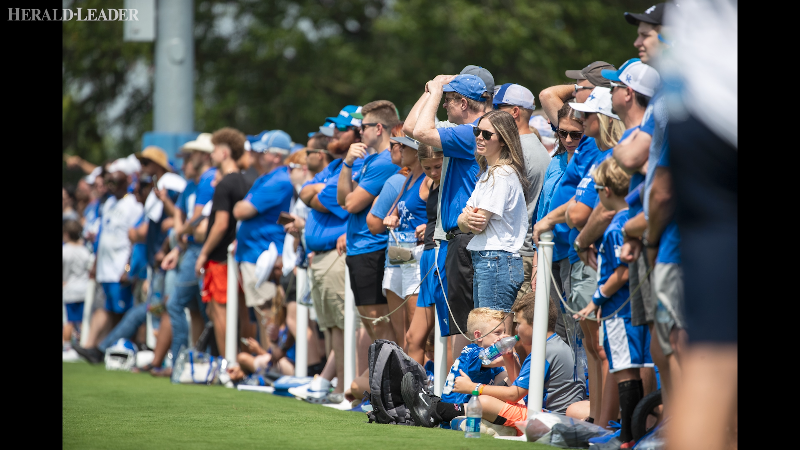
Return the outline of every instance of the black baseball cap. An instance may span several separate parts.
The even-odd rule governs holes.
[[[595,61],[584,68],[580,70],[569,70],[565,71],[566,78],[581,80],[586,79],[595,86],[610,87],[610,81],[602,76],[602,70],[606,69],[609,70],[616,71],[616,68],[612,65],[604,61]]]
[[[645,12],[640,14],[636,14],[625,12],[624,16],[627,22],[637,27],[640,22],[649,23],[655,25],[662,25],[665,6],[665,3],[658,3],[645,10]]]

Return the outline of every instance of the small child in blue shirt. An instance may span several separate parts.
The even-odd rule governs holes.
[[[628,205],[624,197],[628,194],[630,177],[618,165],[615,159],[609,157],[594,170],[595,188],[604,207],[616,213],[599,243],[598,262],[600,277],[592,302],[573,317],[585,320],[590,313],[597,311],[597,317],[612,316],[602,322],[604,335],[603,346],[608,359],[609,371],[619,385],[619,400],[621,412],[621,428],[619,440],[627,448],[632,445],[631,419],[634,409],[643,396],[643,387],[639,371],[640,367],[654,367],[649,353],[650,335],[646,325],[632,326],[630,304],[625,302],[629,298],[628,265],[619,259],[620,251],[624,241],[622,234],[622,229],[628,219]]]

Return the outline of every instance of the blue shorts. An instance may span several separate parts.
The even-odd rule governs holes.
[[[67,313],[67,318],[68,322],[77,323],[82,322],[83,316],[84,307],[84,303],[82,300],[81,302],[67,303],[65,305]]]
[[[608,361],[610,373],[632,368],[653,367],[650,351],[650,333],[647,325],[633,326],[630,317],[622,317],[616,316],[603,322],[603,345]]]
[[[441,278],[441,285],[444,286],[445,294],[434,298],[440,331],[442,336],[450,336],[450,331],[449,324],[451,319],[444,295],[446,295],[448,288],[445,266],[446,257],[447,253],[448,241],[442,240],[441,239],[437,257],[438,276],[435,277],[438,284]],[[438,291],[442,291],[440,287]]]
[[[133,303],[133,299],[131,285],[121,286],[119,282],[113,283],[101,283],[106,299],[105,309],[110,312],[122,314],[132,307]]]
[[[435,305],[437,301],[443,302],[443,293],[437,273],[437,267],[432,267],[436,262],[436,248],[424,250],[420,259],[420,276],[425,278],[422,280],[416,306],[419,307],[429,307]],[[437,300],[437,297],[442,299]]]

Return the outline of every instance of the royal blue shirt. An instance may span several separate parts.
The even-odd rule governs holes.
[[[406,176],[399,173],[392,176],[388,179],[381,192],[371,209],[370,213],[376,217],[383,219],[388,215],[394,203],[403,187],[403,185],[406,180]],[[390,265],[388,255],[388,245],[387,248],[387,256],[385,259],[385,267],[399,267],[399,265]],[[385,235],[389,233],[385,231],[381,234]]]
[[[442,181],[440,206],[441,210],[442,229],[446,232],[450,231],[458,227],[457,220],[473,191],[478,178],[479,167],[474,155],[476,144],[473,128],[478,124],[480,118],[470,124],[466,124],[450,127],[437,129],[442,145],[444,156],[450,158],[447,164],[447,171]]]
[[[505,370],[503,366],[493,368],[487,367],[483,367],[480,357],[481,347],[476,344],[472,343],[463,348],[458,359],[453,364],[447,376],[445,384],[443,388],[441,399],[448,403],[467,403],[472,396],[469,394],[456,393],[452,391],[456,377],[461,376],[460,371],[463,371],[473,382],[488,385],[494,385],[494,378]]]
[[[386,149],[380,153],[376,153],[366,157],[362,166],[357,170],[353,169],[353,181],[373,196],[378,196],[387,180],[399,171],[400,167],[392,163],[390,150]],[[387,246],[387,234],[374,235],[369,231],[366,221],[370,208],[366,207],[359,212],[350,214],[348,219],[347,236],[347,255],[352,256],[382,250]]]
[[[598,253],[599,258],[600,278],[598,282],[598,286],[604,285],[617,268],[621,266],[627,267],[627,263],[623,262],[619,259],[621,248],[623,244],[622,228],[628,220],[628,214],[626,210],[621,210],[616,213],[604,234]],[[609,297],[609,300],[599,304],[597,299],[592,300],[602,308],[603,315],[606,316],[615,311],[629,298],[629,283],[625,282],[623,286]],[[630,303],[627,303],[618,313],[618,317],[630,317]],[[602,291],[607,295],[607,291]]]
[[[403,186],[404,190],[400,199],[397,205],[399,216],[399,223],[398,230],[402,232],[415,232],[418,226],[427,223],[427,219],[426,202],[422,200],[419,193],[421,186],[427,176],[423,173],[415,180],[413,185],[409,189],[410,178]]]
[[[176,207],[184,213],[186,217],[186,221],[190,220],[193,215],[194,206],[196,202],[196,196],[197,184],[192,180],[187,180],[186,186],[183,192],[179,196],[175,204]],[[194,244],[194,236],[190,233],[187,237],[187,242]]]
[[[599,152],[594,138],[588,137],[584,135],[581,140],[566,168],[561,180],[552,197],[550,208],[551,211],[566,203],[574,196],[578,185],[586,172],[588,167],[594,160]],[[568,255],[575,252],[571,248],[575,235],[570,240],[570,229],[566,223],[555,224],[553,232],[554,236],[554,255]],[[553,261],[558,261],[555,257]]]
[[[347,232],[347,218],[349,214],[340,207],[336,200],[336,193],[339,173],[341,169],[342,159],[337,159],[332,162],[312,179],[303,185],[325,183],[325,187],[319,194],[317,198],[330,212],[324,213],[311,209],[306,221],[305,236],[308,251],[321,252],[333,250],[339,237]],[[362,158],[354,161],[354,169],[364,163]]]
[[[536,215],[534,224],[547,215],[552,209],[552,200],[556,189],[559,185],[567,167],[569,156],[567,151],[553,156],[545,174],[545,178],[536,207]],[[555,246],[553,256],[553,261],[558,261],[568,256],[566,248]]]
[[[211,184],[215,177],[217,169],[215,168],[210,168],[200,176],[197,185],[195,202],[194,203],[195,206],[203,206],[207,203],[212,200],[214,192],[214,188]],[[193,216],[193,208],[192,211],[187,211],[188,218]]]
[[[668,263],[681,264],[681,259],[680,250],[679,246],[680,242],[680,236],[676,220],[673,218],[664,230],[659,243],[659,249],[656,260],[657,263]],[[658,167],[669,168],[669,146],[664,146],[660,159],[658,163]]]
[[[147,264],[146,245],[143,243],[137,243],[132,246],[132,250],[130,260],[130,277],[137,277],[143,280],[147,278]],[[139,227],[144,222],[145,218],[144,214],[133,227]]]
[[[262,252],[268,249],[270,243],[274,243],[277,248],[278,254],[282,254],[285,232],[283,226],[277,223],[280,213],[289,211],[294,190],[289,177],[287,167],[279,167],[255,180],[251,188],[243,200],[252,204],[258,213],[249,219],[242,221],[236,234],[237,242],[235,258],[237,262],[247,262],[255,264]]]

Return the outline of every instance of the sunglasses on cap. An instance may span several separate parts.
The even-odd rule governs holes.
[[[566,139],[568,135],[572,140],[579,140],[583,137],[583,132],[581,131],[570,131],[559,129],[555,130],[561,138]]]
[[[483,130],[478,128],[479,127],[474,127],[473,129],[473,133],[475,137],[482,135],[483,139],[486,140],[490,140],[491,138],[495,133],[487,130]]]
[[[581,86],[577,84],[574,84],[574,90],[576,94],[579,90],[588,89],[594,89],[594,86]]]

